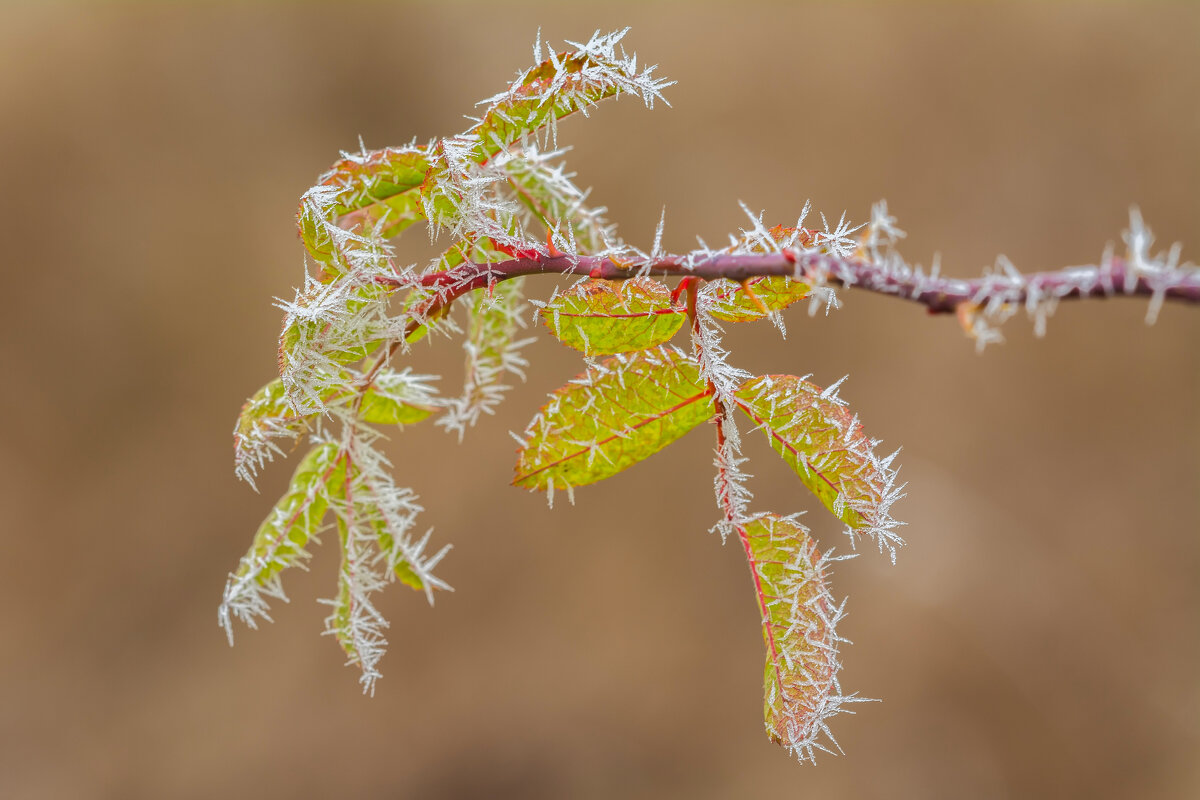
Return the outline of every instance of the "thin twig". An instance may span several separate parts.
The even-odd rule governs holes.
[[[663,277],[696,277],[710,280],[723,278],[738,282],[754,277],[784,276],[806,281],[817,281],[891,296],[925,306],[930,314],[953,313],[964,303],[997,302],[1023,306],[1031,301],[1118,297],[1154,297],[1200,305],[1200,270],[1185,267],[1153,271],[1137,271],[1125,258],[1113,257],[1098,265],[1086,265],[1024,275],[999,273],[966,280],[927,275],[907,267],[894,267],[869,260],[838,257],[827,253],[782,253],[720,254],[693,259],[676,256],[662,258],[632,268],[606,257],[540,254],[491,263],[465,263],[445,272],[423,275],[419,282],[426,287],[442,289],[443,304],[484,285],[522,276],[540,274],[577,275],[621,281],[643,273]],[[380,283],[411,286],[411,282],[381,278]]]

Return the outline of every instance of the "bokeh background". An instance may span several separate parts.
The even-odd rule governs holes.
[[[813,5],[740,3],[11,4],[0,10],[0,366],[0,796],[7,798],[529,798],[578,797],[1195,798],[1200,788],[1200,312],[1174,305],[1148,328],[1140,301],[1096,302],[1061,308],[1043,341],[1020,319],[1006,327],[1007,343],[978,356],[953,321],[892,300],[850,293],[828,319],[791,311],[786,342],[770,328],[734,331],[727,342],[750,370],[807,373],[825,385],[849,373],[843,394],[886,445],[900,445],[910,495],[896,507],[910,542],[894,567],[873,551],[838,567],[835,590],[850,597],[843,686],[882,700],[834,723],[846,755],[801,768],[764,738],[761,720],[762,641],[742,554],[705,531],[715,521],[708,438],[697,432],[625,475],[578,493],[578,505],[547,510],[543,499],[509,487],[513,441],[544,395],[580,370],[577,357],[544,336],[530,351],[536,367],[499,414],[460,444],[431,427],[408,429],[390,444],[399,477],[422,494],[437,541],[456,543],[442,573],[457,589],[432,607],[400,585],[381,597],[392,644],[375,698],[364,697],[334,643],[319,635],[337,564],[331,549],[318,550],[311,572],[288,576],[291,604],[275,606],[275,622],[227,647],[215,617],[223,582],[291,471],[276,465],[257,495],[232,477],[230,430],[242,400],[272,376],[279,313],[270,303],[301,281],[301,251],[292,227],[297,197],[341,150],[447,135],[528,61],[537,28],[556,41],[632,24],[626,44],[680,83],[653,114],[627,100],[561,126],[571,164],[632,241],[647,246],[664,204],[669,248],[719,240],[742,223],[737,198],[785,222],[811,197],[817,210],[864,220],[873,201],[886,197],[906,230],[909,258],[969,277],[1004,252],[1024,271],[1095,261],[1138,203],[1161,242],[1200,252],[1200,7],[1194,4]],[[761,508],[801,510],[827,547],[846,542],[781,463],[755,440],[748,448]],[[415,358],[456,390],[460,352],[445,341]]]

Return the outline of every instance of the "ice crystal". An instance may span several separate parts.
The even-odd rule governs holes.
[[[749,373],[728,363],[728,354],[721,342],[721,328],[711,314],[716,301],[715,291],[711,284],[697,293],[692,339],[693,351],[700,368],[700,376],[711,386],[719,411],[718,425],[720,433],[714,459],[715,468],[714,489],[717,504],[722,512],[722,517],[713,528],[725,540],[745,518],[752,494],[745,484],[749,476],[742,471],[741,466],[745,461],[741,456],[740,436],[734,415],[736,406],[735,394],[739,386],[750,377]]]

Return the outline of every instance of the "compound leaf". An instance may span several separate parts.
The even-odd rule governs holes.
[[[520,449],[514,484],[525,488],[551,490],[593,483],[611,476],[652,455],[699,424],[715,416],[710,390],[700,377],[697,362],[677,349],[665,346],[626,355],[618,355],[602,361],[564,387],[558,389],[525,430],[526,444]]]
[[[843,700],[837,678],[839,667],[836,627],[842,609],[834,602],[827,585],[826,560],[821,557],[807,530],[795,521],[772,514],[762,514],[738,527],[753,575],[767,653],[764,676],[764,721],[768,736],[803,759],[812,757],[818,736],[826,729],[826,719],[839,711]]]
[[[764,432],[772,446],[821,502],[854,531],[875,537],[881,546],[892,549],[903,541],[891,530],[899,525],[888,513],[891,503],[900,496],[900,489],[895,487],[895,472],[890,466],[892,458],[880,459],[874,452],[876,442],[865,435],[856,415],[852,415],[832,390],[825,390],[794,375],[774,375],[750,379],[736,392],[735,402]]]
[[[556,295],[542,310],[544,324],[561,342],[588,355],[614,354],[646,349],[666,342],[680,329],[686,317],[685,309],[672,306],[670,291],[663,283],[647,278],[635,278],[625,281],[591,280],[574,286],[564,293]]]
[[[752,278],[742,284],[723,279],[713,284],[714,303],[710,311],[714,317],[725,321],[738,322],[754,321],[785,308],[807,296],[811,290],[807,284],[781,276],[761,276]]]

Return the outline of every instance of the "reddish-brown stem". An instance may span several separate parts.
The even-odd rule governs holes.
[[[725,278],[739,283],[752,277],[781,276],[803,279],[820,276],[832,284],[892,296],[925,306],[930,314],[954,313],[961,304],[997,298],[1008,304],[1022,305],[1032,296],[1062,300],[1124,296],[1152,297],[1157,294],[1168,300],[1200,305],[1200,270],[1177,270],[1168,281],[1133,272],[1127,260],[1115,257],[1098,266],[1093,265],[1025,275],[1018,281],[1006,282],[994,276],[965,280],[914,275],[910,270],[893,270],[873,261],[835,256],[827,253],[788,253],[718,254],[690,261],[674,256],[657,259],[632,270],[608,258],[544,253],[492,263],[465,263],[445,272],[424,275],[418,279],[421,286],[441,289],[455,298],[489,283],[534,274],[578,275],[621,281],[642,273],[663,277],[694,277],[709,280]],[[409,282],[399,278],[378,278],[382,284],[402,286]]]

